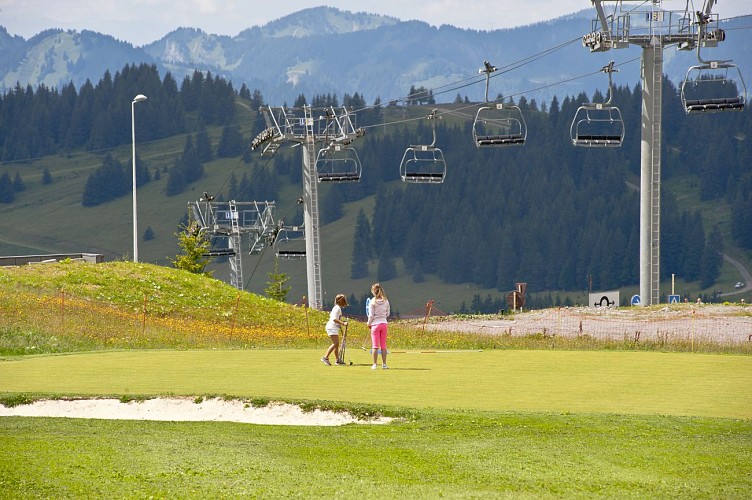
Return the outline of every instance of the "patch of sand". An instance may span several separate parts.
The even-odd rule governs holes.
[[[155,398],[142,401],[122,402],[116,399],[41,400],[30,404],[7,407],[0,405],[0,416],[51,417],[171,421],[221,421],[268,425],[325,426],[334,426],[356,423],[383,424],[393,420],[385,417],[375,419],[361,420],[347,413],[320,410],[304,411],[297,405],[273,402],[264,407],[256,407],[239,400],[207,399],[197,402],[189,398]]]

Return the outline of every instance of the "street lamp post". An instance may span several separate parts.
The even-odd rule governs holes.
[[[145,95],[139,94],[132,100],[132,158],[133,168],[132,175],[133,217],[133,261],[138,263],[138,239],[137,216],[136,166],[136,151],[135,128],[135,104],[146,100],[148,98]]]

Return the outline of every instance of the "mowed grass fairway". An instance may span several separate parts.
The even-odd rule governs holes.
[[[0,363],[0,392],[42,395],[216,395],[361,404],[385,413],[403,415],[406,419],[387,425],[350,425],[339,427],[268,426],[214,422],[154,422],[5,417],[0,420],[0,497],[156,497],[163,498],[333,496],[368,498],[504,497],[711,498],[747,498],[752,492],[752,359],[744,356],[644,352],[502,351],[391,354],[391,370],[371,370],[368,353],[352,349],[353,366],[327,367],[318,361],[321,350],[282,350],[125,351],[30,357]]]
[[[699,416],[752,419],[752,358],[747,356],[646,352],[500,350],[496,351],[396,352],[390,355],[390,370],[370,370],[370,355],[354,346],[347,353],[354,366],[327,367],[318,361],[325,346],[318,350],[267,350],[129,351],[30,357],[0,364],[0,392],[74,395],[226,395],[245,398],[262,397],[289,400],[317,400],[421,408],[493,411],[538,411]]]
[[[22,417],[0,417],[0,498],[286,498],[290,497],[395,498],[704,498],[747,499],[752,497],[752,359],[746,344],[737,347],[703,345],[704,353],[688,352],[686,344],[557,338],[556,345],[541,336],[503,338],[474,333],[427,334],[410,322],[394,321],[390,326],[390,370],[371,370],[370,354],[360,349],[367,332],[363,323],[352,322],[349,334],[349,367],[324,366],[319,360],[329,342],[322,329],[328,314],[245,294],[215,280],[158,266],[120,262],[96,264],[68,263],[0,269],[0,403],[11,405],[35,399],[108,396],[130,401],[157,396],[187,396],[196,401],[212,396],[239,398],[254,406],[277,400],[365,415],[398,416],[390,424],[329,427],[256,425],[225,422],[171,422]],[[424,353],[449,347],[449,352]]]

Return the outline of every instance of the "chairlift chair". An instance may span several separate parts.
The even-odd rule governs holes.
[[[600,70],[608,74],[609,82],[608,99],[602,103],[586,103],[579,107],[570,126],[570,136],[573,146],[592,147],[618,147],[622,145],[625,133],[625,129],[620,108],[610,104],[613,94],[611,73],[619,70],[613,69],[614,60]]]
[[[284,227],[279,227],[276,237],[274,241],[275,253],[278,258],[287,260],[302,259],[306,257],[305,233],[303,226],[296,226]]]
[[[686,113],[696,113],[730,111],[743,111],[745,107],[746,86],[740,70],[736,64],[729,60],[721,61],[707,61],[702,58],[700,50],[704,43],[711,35],[714,40],[725,40],[725,34],[722,29],[710,34],[707,30],[710,16],[698,10],[697,15],[698,28],[696,45],[699,64],[689,68],[681,87],[681,100]]]
[[[434,120],[433,125],[433,141],[427,145],[412,145],[408,147],[403,155],[400,165],[400,175],[403,182],[410,183],[443,183],[446,173],[446,164],[443,153],[440,149],[435,146],[436,138],[436,126]],[[438,119],[437,110],[435,108],[426,119],[433,120]]]
[[[739,67],[729,61],[711,61],[690,67],[681,87],[681,100],[686,114],[728,111],[743,111],[745,107],[746,87]]]
[[[478,71],[486,74],[485,105],[480,107],[477,111],[472,130],[473,138],[476,147],[511,146],[524,146],[527,134],[527,127],[521,110],[517,105],[500,103],[490,104],[488,98],[488,91],[490,74],[496,71],[496,67],[491,65],[488,61],[484,61],[484,67]]]
[[[334,143],[320,150],[317,156],[316,163],[316,169],[317,177],[319,182],[357,182],[361,179],[362,167],[356,151],[354,148]]]
[[[476,147],[503,146],[521,146],[525,143],[527,132],[526,124],[520,108],[515,105],[498,103],[493,106],[483,106],[478,109],[473,126],[473,137]]]
[[[571,140],[574,146],[595,147],[618,147],[622,145],[625,131],[622,117],[619,108],[601,103],[586,103],[578,108],[570,129]]]

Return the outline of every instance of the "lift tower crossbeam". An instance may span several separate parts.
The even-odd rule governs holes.
[[[364,135],[365,129],[355,129],[354,115],[343,108],[338,110],[333,107],[315,110],[308,106],[296,109],[281,107],[261,107],[267,127],[252,142],[252,150],[262,148],[262,156],[271,156],[285,143],[293,143],[302,147],[302,165],[305,245],[308,293],[308,303],[312,308],[323,309],[323,300],[321,269],[321,255],[319,229],[318,178],[316,168],[317,152],[324,147],[346,146]]]
[[[189,219],[196,223],[200,231],[204,232],[211,240],[227,239],[227,248],[211,249],[207,255],[211,257],[228,257],[230,269],[230,284],[239,290],[243,290],[244,286],[242,270],[242,254],[241,250],[243,235],[249,235],[250,241],[250,254],[259,254],[274,236],[276,227],[273,214],[276,203],[268,201],[238,202],[234,200],[227,202],[214,201],[213,197],[205,193],[203,198],[188,203]]]
[[[642,90],[640,223],[640,305],[658,304],[660,299],[660,194],[661,172],[662,98],[663,48],[675,44],[679,49],[686,50],[702,47],[714,47],[725,38],[724,32],[718,26],[718,16],[711,13],[715,0],[705,0],[703,11],[689,12],[689,2],[685,11],[669,11],[661,9],[662,0],[591,0],[596,10],[597,17],[593,22],[591,32],[583,36],[582,43],[594,53],[636,45],[642,48],[641,70]],[[612,13],[606,13],[605,3],[615,4]],[[640,3],[637,7],[624,8],[626,3]]]

